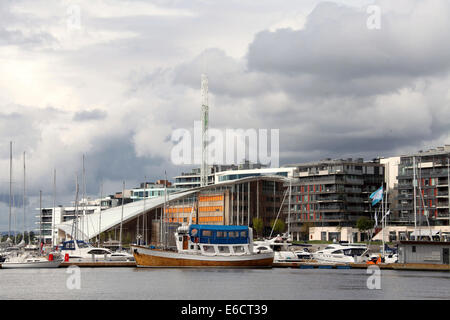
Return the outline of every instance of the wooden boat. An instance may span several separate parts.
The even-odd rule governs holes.
[[[215,267],[248,268],[272,267],[274,255],[274,252],[264,253],[255,253],[253,250],[252,229],[246,226],[201,225],[192,224],[179,227],[175,233],[176,250],[170,251],[135,245],[132,245],[132,251],[138,267]]]

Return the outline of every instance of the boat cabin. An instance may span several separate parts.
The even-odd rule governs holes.
[[[179,252],[192,253],[211,255],[222,255],[227,256],[231,255],[252,254],[252,229],[246,226],[205,225],[192,224],[188,226],[182,226],[178,228],[176,235],[177,248]]]
[[[75,250],[79,248],[88,248],[91,246],[85,242],[81,240],[76,240],[76,244],[74,240],[70,240],[68,241],[63,242],[61,247],[60,250]]]

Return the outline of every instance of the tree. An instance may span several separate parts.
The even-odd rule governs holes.
[[[283,220],[278,219],[276,220],[271,220],[270,224],[272,227],[275,233],[279,234],[283,232],[285,228],[285,224]]]
[[[264,225],[263,220],[260,218],[253,218],[252,223],[253,221],[253,228],[256,232],[257,236],[261,235]]]
[[[366,233],[368,236],[368,231],[373,228],[373,221],[370,220],[366,217],[360,217],[357,221],[356,226],[359,231],[362,232]]]

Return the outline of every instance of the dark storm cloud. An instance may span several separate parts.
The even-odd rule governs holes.
[[[333,93],[348,95],[352,92],[357,95],[364,89],[366,94],[379,93],[381,88],[385,91],[392,91],[409,84],[418,77],[446,74],[450,66],[450,43],[444,39],[450,38],[450,21],[443,19],[435,19],[433,15],[416,13],[409,16],[400,15],[390,12],[382,13],[382,24],[379,30],[367,29],[366,22],[369,16],[365,11],[332,3],[320,3],[308,17],[305,28],[301,30],[281,29],[274,32],[264,31],[258,33],[249,47],[248,58],[249,70],[289,76],[291,83],[303,92],[314,91],[324,94]],[[442,6],[448,15],[450,3]]]

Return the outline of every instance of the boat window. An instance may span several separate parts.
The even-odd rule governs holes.
[[[204,251],[210,253],[214,253],[215,251],[213,246],[208,245],[204,245],[203,248]]]
[[[228,233],[229,237],[232,238],[236,238],[237,236],[237,232],[231,231],[229,232]]]
[[[265,247],[257,247],[257,250],[262,250],[260,251],[267,250],[269,249]]]
[[[217,238],[221,238],[224,237],[224,232],[222,231],[217,231],[216,236]]]
[[[244,249],[243,246],[233,246],[234,251],[237,253],[242,253],[246,251]]]
[[[334,247],[329,246],[325,248],[325,250],[330,249],[334,249]]]
[[[87,253],[89,254],[100,255],[108,254],[108,252],[104,250],[98,249],[93,249],[95,250],[91,250]]]
[[[229,247],[227,246],[218,246],[219,252],[222,253],[230,253]]]
[[[191,230],[191,234],[192,236],[196,236],[198,232],[198,230],[194,228],[192,229]]]
[[[210,230],[202,230],[202,236],[211,237],[212,235],[212,231]]]
[[[341,254],[344,252],[341,250],[336,250],[331,253],[333,254]]]
[[[75,249],[74,243],[72,242],[67,242],[69,243],[65,243],[64,246],[65,249]]]
[[[348,256],[360,256],[364,253],[365,249],[361,248],[353,248],[351,249],[346,249],[344,250],[344,254]]]
[[[240,237],[245,238],[247,237],[247,232],[245,231],[241,231],[240,233]]]
[[[78,247],[81,248],[88,248],[89,246],[89,245],[83,242],[78,242]]]

